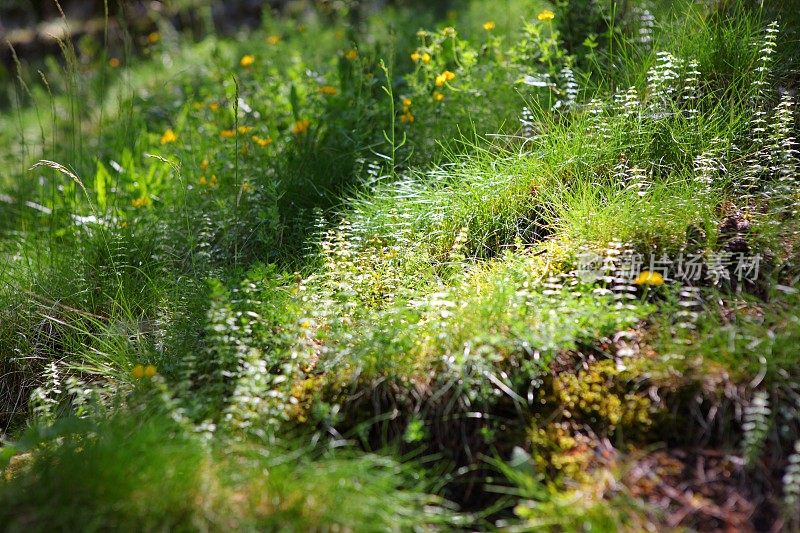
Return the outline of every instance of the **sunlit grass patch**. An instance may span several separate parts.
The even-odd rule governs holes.
[[[412,466],[404,466],[390,458],[349,452],[307,452],[312,461],[274,442],[267,454],[263,448],[240,444],[219,450],[164,414],[143,408],[130,412],[117,412],[104,421],[95,423],[67,418],[46,430],[32,431],[17,444],[18,455],[10,457],[13,469],[4,466],[0,486],[1,516],[8,530],[44,531],[59,528],[95,531],[112,527],[123,530],[158,529],[239,528],[307,530],[317,528],[392,529],[401,524],[457,524],[450,503],[424,492],[426,484]],[[14,447],[3,450],[14,454]]]

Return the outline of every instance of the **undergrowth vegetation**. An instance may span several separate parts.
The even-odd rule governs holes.
[[[789,7],[770,2],[611,2],[463,1],[425,7],[409,1],[369,9],[358,2],[299,2],[281,12],[265,12],[259,27],[233,36],[182,34],[168,17],[157,18],[158,33],[63,41],[61,57],[14,58],[0,118],[0,522],[5,530],[184,530],[391,531],[444,529],[529,531],[756,530],[800,529],[800,303],[797,93],[800,68],[800,17]]]

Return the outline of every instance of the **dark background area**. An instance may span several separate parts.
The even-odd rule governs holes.
[[[0,0],[0,64],[12,67],[13,57],[9,42],[19,58],[34,59],[59,52],[58,39],[74,41],[86,35],[104,35],[107,29],[110,46],[122,42],[129,35],[141,36],[158,29],[160,23],[168,23],[171,27],[199,38],[211,31],[223,34],[231,34],[243,28],[259,27],[265,10],[297,15],[313,9],[322,14],[350,16],[355,23],[365,11],[392,4],[444,14],[453,3],[448,0],[196,0],[59,0]],[[62,9],[67,22],[63,24]],[[132,39],[134,50],[137,43]],[[106,23],[106,9],[109,17]]]

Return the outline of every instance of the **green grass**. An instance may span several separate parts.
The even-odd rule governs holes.
[[[588,9],[582,2],[475,1],[440,8],[404,4],[349,12],[344,4],[265,16],[258,28],[232,36],[210,33],[194,40],[160,18],[161,38],[105,42],[89,37],[65,48],[65,56],[20,61],[0,122],[0,282],[0,521],[10,530],[92,529],[329,530],[487,529],[536,530],[740,529],[800,519],[791,504],[793,447],[800,435],[796,398],[798,326],[797,113],[781,90],[797,85],[798,40],[789,9],[730,1],[716,3],[632,2]],[[759,277],[742,283],[699,272],[699,279],[637,277],[620,271],[620,260],[689,257],[710,261],[724,252],[761,256]],[[733,481],[706,482],[704,506],[720,512],[678,514],[696,483],[695,455],[736,458],[720,466]],[[724,507],[735,501],[760,501],[750,514]],[[597,259],[595,280],[581,273],[587,255]]]
[[[387,457],[321,451],[304,445],[292,450],[238,445],[222,451],[156,410],[139,409],[112,413],[98,424],[66,417],[53,427],[30,432],[17,450],[36,449],[35,455],[22,454],[2,495],[4,527],[10,531],[60,529],[104,530],[110,527],[125,531],[162,529],[183,530],[235,528],[304,531],[317,528],[400,529],[425,522],[432,526],[458,523],[452,511],[439,500],[424,493],[420,474]]]

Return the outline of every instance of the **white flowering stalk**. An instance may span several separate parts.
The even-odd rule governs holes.
[[[637,89],[632,86],[627,89],[624,93],[616,93],[614,96],[615,107],[620,114],[629,130],[633,135],[638,134],[640,123],[640,119],[642,106]]]
[[[723,140],[718,138],[713,138],[709,149],[696,156],[693,163],[694,175],[694,179],[702,186],[705,191],[710,191],[713,184],[726,168],[722,162],[721,147]]]
[[[58,398],[62,392],[61,378],[59,369],[55,361],[51,361],[46,367],[42,374],[46,381],[43,384],[33,390],[29,402],[36,419],[43,420],[52,421],[59,402]]]
[[[626,187],[628,189],[636,192],[639,197],[643,197],[647,195],[652,185],[648,171],[642,168],[634,166],[629,171],[629,178]]]
[[[636,7],[636,13],[639,24],[638,35],[636,39],[637,42],[647,48],[652,47],[655,24],[655,16],[647,8],[640,8]]]
[[[637,288],[634,284],[633,276],[637,273],[626,270],[626,265],[635,265],[636,250],[628,243],[616,242],[610,243],[609,248],[613,245],[619,252],[618,256],[620,260],[618,268],[614,273],[613,278],[613,283],[611,289],[614,295],[616,309],[633,312],[636,308],[635,304]]]
[[[657,53],[656,64],[648,71],[647,78],[648,82],[647,85],[649,102],[649,109],[657,118],[659,114],[669,108],[668,103],[673,97],[677,91],[677,83],[681,66],[679,59],[672,55],[671,53],[662,51]]]
[[[699,63],[694,59],[689,61],[687,67],[686,76],[684,79],[684,92],[683,96],[684,106],[689,120],[695,120],[699,113],[699,98],[700,94],[699,85],[701,74],[699,70]]]
[[[796,531],[800,526],[800,440],[797,440],[794,445],[794,452],[788,457],[788,465],[782,478],[783,486],[783,500],[786,517],[789,527],[786,529]]]
[[[601,296],[606,295],[612,295],[614,299],[614,307],[618,310],[635,312],[636,287],[633,283],[632,272],[626,269],[626,265],[632,264],[631,259],[635,257],[635,252],[631,246],[620,241],[614,240],[609,243],[603,253],[600,280],[604,283],[593,290],[593,294]]]
[[[697,327],[697,322],[703,303],[699,287],[684,286],[680,289],[678,304],[680,308],[676,315],[676,321],[675,326],[680,331],[686,332],[695,330]]]
[[[796,140],[793,134],[795,122],[794,105],[794,98],[787,92],[783,92],[779,103],[775,111],[771,125],[769,139],[770,146],[768,151],[771,165],[770,170],[778,179],[781,191],[791,195],[796,180],[798,167],[797,162],[798,153]]]
[[[535,137],[535,120],[532,112],[527,106],[522,108],[522,112],[520,117],[520,121],[522,128],[522,134],[524,137],[529,139]]]
[[[555,110],[562,107],[568,110],[574,109],[577,104],[577,99],[579,90],[579,86],[575,78],[573,70],[568,66],[561,69],[560,74],[563,84],[561,92],[563,93],[563,98],[559,99],[554,106]]]
[[[779,26],[776,20],[767,26],[765,37],[760,49],[760,54],[755,71],[755,77],[752,83],[752,102],[754,107],[753,116],[751,120],[751,137],[753,141],[753,152],[745,159],[745,170],[743,180],[743,187],[749,191],[755,190],[769,167],[768,136],[768,124],[765,103],[769,84],[768,80],[777,47],[777,36],[779,32]]]
[[[635,191],[639,197],[643,197],[647,194],[651,186],[651,180],[646,170],[635,166],[630,168],[626,159],[622,158],[620,162],[614,169],[613,175],[617,181],[626,190]]]
[[[587,111],[589,115],[589,136],[590,140],[588,144],[588,148],[595,149],[600,146],[599,139],[608,140],[611,136],[611,130],[606,116],[604,116],[606,111],[604,102],[598,99],[594,98],[587,105]]]
[[[757,66],[755,70],[756,76],[752,84],[754,91],[754,98],[758,100],[765,99],[769,84],[768,80],[777,47],[777,38],[779,31],[779,25],[777,21],[774,21],[766,27],[766,34],[760,50],[760,54]]]
[[[742,428],[744,432],[743,447],[743,452],[746,463],[752,466],[761,453],[765,441],[770,427],[770,420],[771,410],[769,406],[769,396],[767,392],[763,391],[757,391],[749,405],[745,408],[744,417]]]

